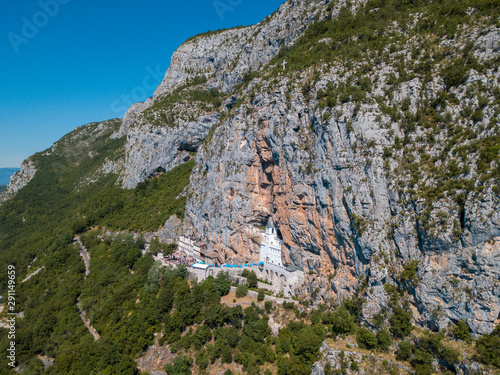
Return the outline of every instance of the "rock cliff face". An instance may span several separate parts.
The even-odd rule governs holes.
[[[383,45],[368,44],[366,35],[351,35],[348,27],[337,33],[321,20],[364,22],[385,9],[362,7],[365,2],[288,1],[274,14],[258,25],[197,36],[183,44],[174,54],[171,65],[152,99],[131,107],[114,137],[126,136],[125,159],[121,173],[122,187],[129,189],[158,172],[166,171],[192,158],[197,159],[187,194],[186,217],[180,230],[207,241],[209,249],[227,257],[257,260],[262,227],[271,216],[282,234],[286,264],[305,271],[304,286],[295,293],[315,296],[317,302],[342,299],[352,294],[362,279],[367,280],[363,317],[368,324],[389,300],[386,284],[405,290],[416,324],[436,329],[464,319],[475,333],[491,332],[500,311],[500,259],[499,102],[499,30],[494,21],[467,9],[467,23],[458,26],[452,36],[437,30],[427,32],[430,14],[411,14],[404,20],[390,20],[376,32]],[[174,233],[161,232],[164,238],[176,238],[180,222],[167,223]],[[279,65],[284,57],[289,66],[284,69]],[[305,38],[300,38],[311,24]]]
[[[29,158],[21,164],[21,169],[12,176],[10,181],[6,189],[0,196],[0,202],[7,200],[14,196],[17,192],[28,184],[32,180],[36,173],[36,168],[33,162]]]
[[[177,97],[176,105],[162,111],[156,110],[155,105],[172,96],[173,93],[191,85],[194,80],[202,78],[206,81],[204,87],[227,93],[236,85],[242,82],[244,76],[260,70],[285,46],[293,44],[303,33],[306,26],[324,13],[323,7],[315,8],[319,5],[325,5],[328,0],[310,2],[302,1],[287,2],[274,14],[262,22],[253,26],[203,34],[185,42],[174,54],[169,68],[164,79],[155,92],[152,100],[132,106],[125,116],[120,134],[127,134],[127,158],[123,180],[123,188],[133,188],[152,173],[159,167],[169,170],[183,162],[188,156],[185,152],[196,150],[209,131],[218,120],[218,115],[192,102],[187,105],[180,105],[181,97]],[[148,116],[143,113],[149,109]]]
[[[272,216],[281,230],[288,264],[306,271],[305,288],[296,292],[310,293],[319,286],[322,300],[343,298],[352,292],[363,275],[369,278],[369,291],[364,313],[367,323],[387,303],[386,282],[406,287],[398,276],[410,260],[418,260],[417,283],[409,288],[416,323],[433,328],[442,328],[452,321],[467,320],[475,333],[489,332],[500,311],[498,273],[500,224],[498,196],[494,181],[473,182],[480,177],[477,153],[459,161],[454,175],[471,182],[472,187],[449,189],[432,203],[422,192],[429,187],[444,183],[440,176],[455,167],[452,156],[456,153],[447,143],[453,132],[417,127],[411,134],[405,128],[406,118],[421,116],[426,104],[439,99],[447,84],[442,69],[453,62],[451,57],[430,68],[432,80],[418,74],[403,72],[397,65],[402,58],[421,64],[423,59],[410,53],[422,42],[417,37],[409,38],[399,52],[389,52],[375,64],[366,56],[347,66],[335,63],[270,77],[263,74],[247,82],[240,91],[230,91],[240,82],[244,73],[266,71],[265,64],[285,45],[293,44],[310,18],[299,17],[301,13],[316,9],[319,19],[328,14],[323,2],[288,2],[268,21],[256,26],[193,38],[176,52],[171,65],[151,104],[200,74],[209,77],[205,87],[233,93],[233,98],[209,115],[210,121],[200,121],[148,135],[144,131],[149,125],[139,121],[132,125],[127,146],[128,162],[123,185],[130,188],[158,166],[168,169],[180,161],[181,147],[172,153],[163,149],[158,157],[147,144],[154,139],[163,147],[186,142],[185,137],[193,131],[199,135],[189,146],[197,152],[183,230],[208,241],[209,248],[229,257],[257,259],[261,237],[258,229]],[[481,72],[471,69],[460,86],[449,88],[455,99],[447,103],[434,104],[441,116],[472,131],[478,140],[489,140],[498,133],[494,108],[480,99],[482,95],[494,98],[493,87],[498,84],[498,70],[490,69]],[[498,28],[483,30],[478,26],[460,38],[434,41],[441,48],[463,50],[472,38],[475,57],[481,65],[498,58]],[[368,85],[365,100],[355,101],[355,92],[326,105],[324,97],[342,95],[341,90]],[[483,101],[481,122],[463,117],[463,103],[468,103],[472,111],[479,107],[479,99]],[[485,93],[470,94],[479,81],[485,85]],[[418,176],[414,171],[419,161],[429,172]],[[280,35],[275,35],[274,25],[281,25]],[[474,166],[468,170],[460,170],[467,162]],[[497,152],[490,167],[498,166]],[[330,8],[332,18],[338,13],[338,8]],[[432,132],[437,141],[426,142]],[[472,142],[466,138],[461,145],[465,147]],[[139,154],[138,164],[129,162]],[[424,162],[431,157],[432,169]],[[141,148],[134,146],[142,136]]]

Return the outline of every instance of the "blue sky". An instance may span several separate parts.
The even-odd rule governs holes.
[[[257,23],[277,9],[285,1],[281,0],[184,0],[180,1],[156,0],[139,1],[135,0],[54,0],[24,1],[3,2],[0,20],[0,167],[18,167],[26,157],[50,147],[52,143],[76,127],[91,122],[121,117],[131,102],[145,99],[151,95],[169,66],[171,55],[182,42],[191,36],[205,31]]]

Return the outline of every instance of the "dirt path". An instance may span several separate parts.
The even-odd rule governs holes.
[[[45,266],[42,266],[42,267],[35,271],[29,275],[24,279],[23,278],[22,283],[26,282],[27,281],[31,278],[36,275],[40,272],[45,269]]]
[[[86,317],[86,313],[81,309],[81,302],[79,297],[77,300],[77,312],[87,328],[94,338],[95,341],[99,340],[100,336],[94,327],[90,324],[90,320]],[[85,277],[90,273],[90,256],[87,250],[81,241],[79,236],[75,236],[74,240],[78,245],[80,250],[80,254],[84,261],[86,270]]]
[[[99,340],[100,336],[97,332],[94,327],[91,326],[90,322],[87,318],[85,313],[81,308],[81,302],[78,298],[77,307],[77,312],[87,328],[94,338],[95,341]]]
[[[82,257],[84,261],[86,269],[85,275],[87,276],[90,272],[90,256],[87,250],[83,245],[81,241],[79,236],[75,236],[74,240],[78,245],[80,250],[80,254]]]

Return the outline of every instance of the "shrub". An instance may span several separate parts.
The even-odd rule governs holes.
[[[471,120],[475,123],[477,123],[483,120],[484,116],[483,110],[479,109],[473,112],[471,116]]]
[[[465,321],[461,320],[457,322],[457,323],[453,328],[452,333],[454,338],[468,342],[470,342],[471,338],[470,329],[468,325]]]
[[[418,268],[418,262],[417,260],[413,260],[408,262],[404,265],[404,267],[403,271],[401,275],[402,280],[409,282],[412,284],[416,284],[417,278],[416,276]]]
[[[242,285],[237,286],[235,294],[237,298],[242,298],[246,296],[248,292],[248,288],[247,285],[242,284]]]
[[[390,335],[388,331],[384,329],[378,331],[376,336],[377,340],[377,348],[382,351],[386,352],[389,351],[390,346],[392,343]]]
[[[459,352],[450,347],[443,345],[440,349],[438,355],[438,356],[449,364],[451,365],[459,360],[460,355]]]
[[[477,340],[476,345],[476,353],[477,351],[479,361],[485,364],[490,364],[500,369],[500,325],[495,328],[495,329],[491,334],[485,335]]]
[[[456,87],[462,84],[466,81],[468,74],[468,69],[463,59],[460,59],[442,69],[441,74],[445,84],[446,88],[448,89],[452,87]]]
[[[384,314],[380,313],[378,313],[373,316],[373,321],[372,321],[375,326],[379,328],[382,327],[385,321],[385,317]]]
[[[194,345],[196,349],[200,349],[201,347],[212,339],[212,333],[209,327],[205,325],[200,325],[197,329],[194,335],[193,342]]]
[[[284,301],[282,305],[282,307],[286,310],[293,310],[295,308],[295,304],[292,302],[290,302]]]
[[[358,330],[356,338],[358,344],[360,348],[364,349],[368,349],[370,350],[376,347],[377,345],[377,339],[376,335],[369,330],[365,328],[362,327],[358,329]]]
[[[221,296],[224,296],[228,294],[230,290],[230,284],[231,284],[228,273],[226,272],[221,272],[216,276],[214,286]]]
[[[260,290],[258,293],[258,295],[257,300],[259,301],[263,301],[265,297],[265,295],[264,291]]]
[[[393,336],[399,338],[404,338],[410,334],[413,328],[411,322],[412,317],[412,313],[403,309],[396,305],[393,309],[393,313],[389,319],[390,326],[390,330]]]
[[[221,357],[222,363],[226,363],[228,364],[233,362],[233,358],[231,348],[230,350],[229,346],[225,346],[222,351]]]
[[[396,354],[398,359],[401,360],[409,361],[411,357],[412,354],[413,344],[407,341],[401,341],[399,344],[398,349]]]
[[[183,355],[178,355],[175,359],[173,364],[168,364],[164,367],[166,372],[170,375],[188,375],[192,374],[190,369],[193,363],[192,359]]]
[[[264,306],[265,309],[268,314],[271,310],[272,310],[273,306],[272,302],[270,301],[265,301]]]
[[[203,370],[207,368],[209,364],[209,359],[208,354],[206,350],[201,350],[196,357],[196,364]]]
[[[333,312],[328,312],[322,315],[322,319],[323,323],[329,325],[331,328],[331,332],[336,335],[340,335],[347,334],[354,332],[355,328],[355,319],[351,316],[349,312],[345,306],[342,306]]]

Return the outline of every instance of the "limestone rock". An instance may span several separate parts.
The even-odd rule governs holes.
[[[37,171],[36,167],[33,161],[27,158],[22,164],[20,170],[15,173],[11,178],[9,183],[6,189],[0,196],[0,202],[6,201],[12,197],[20,190],[26,186],[34,177]]]

